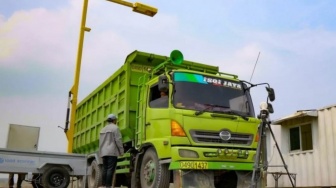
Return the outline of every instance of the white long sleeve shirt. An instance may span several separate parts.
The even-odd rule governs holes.
[[[120,156],[124,154],[124,151],[122,141],[122,137],[119,129],[118,126],[112,123],[110,123],[105,126],[105,127],[101,129],[100,133],[99,142],[99,153],[100,157],[109,156]]]

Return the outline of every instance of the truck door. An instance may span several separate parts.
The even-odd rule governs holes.
[[[170,92],[169,90],[163,91],[158,90],[157,78],[154,82],[154,80],[149,82],[148,89],[147,103],[145,123],[145,130],[146,140],[156,138],[162,138],[162,137],[170,135],[170,128],[169,109],[171,102]]]

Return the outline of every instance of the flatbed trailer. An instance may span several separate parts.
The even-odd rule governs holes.
[[[81,184],[84,185],[86,181],[87,169],[87,156],[80,154],[73,154],[56,152],[34,151],[24,151],[0,148],[0,173],[26,174],[26,181],[32,182],[33,186],[37,188],[50,188],[48,187],[57,188],[64,188],[68,186],[70,182],[70,177],[76,177],[81,180]]]

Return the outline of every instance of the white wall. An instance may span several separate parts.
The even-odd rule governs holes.
[[[288,126],[272,125],[272,129],[275,135],[277,141],[281,149],[282,154],[288,167],[290,173],[296,173],[296,187],[321,186],[336,186],[336,111],[336,105],[318,110],[318,118],[312,122],[313,146],[313,150],[294,152],[289,152],[289,137]],[[271,165],[277,165],[282,164],[280,156],[277,151],[273,139],[270,139],[268,145],[268,157]],[[282,175],[278,182],[279,187],[291,187],[290,181],[287,175]],[[274,179],[272,175],[268,175],[268,187],[274,187]],[[285,168],[278,168],[270,167],[268,171],[277,172],[286,172]],[[271,138],[270,133],[267,137]]]

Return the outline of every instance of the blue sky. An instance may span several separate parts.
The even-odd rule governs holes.
[[[123,64],[126,56],[134,50],[144,51],[168,56],[172,50],[178,49],[183,52],[185,59],[198,62],[219,66],[221,71],[236,74],[243,80],[249,80],[259,51],[261,54],[251,82],[269,82],[276,92],[276,100],[273,104],[275,111],[271,119],[276,119],[303,109],[315,109],[334,104],[336,90],[334,86],[336,63],[336,31],[335,13],[336,1],[289,0],[277,1],[241,1],[221,0],[208,2],[197,0],[172,0],[168,1],[146,0],[140,2],[158,7],[159,11],[153,18],[132,12],[130,8],[100,0],[89,0],[89,8],[87,18],[87,27],[93,28],[90,33],[86,33],[80,83],[79,100],[83,98]],[[65,134],[56,126],[64,126],[68,92],[73,84],[74,70],[77,50],[80,20],[83,1],[77,0],[23,0],[19,1],[1,0],[0,6],[0,125],[5,128],[0,134],[0,147],[5,147],[8,123],[41,126],[40,150],[65,151],[66,145]],[[266,94],[264,87],[257,87],[252,92],[256,111],[260,102],[265,100]],[[48,140],[59,140],[51,148]]]

